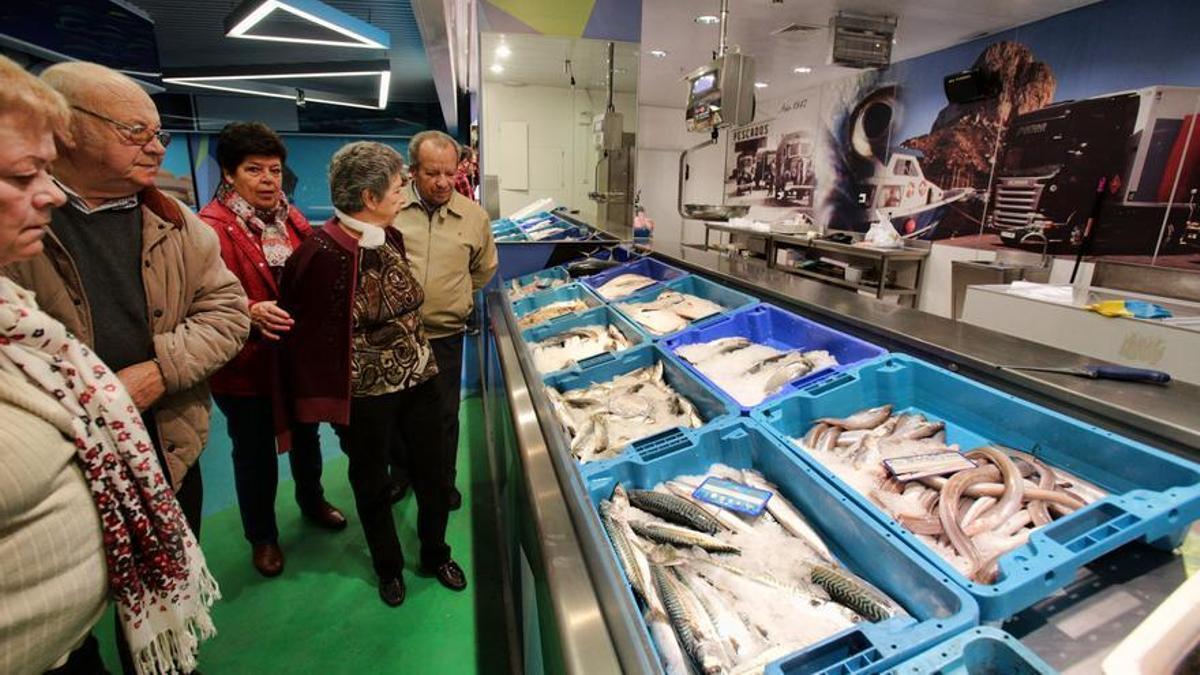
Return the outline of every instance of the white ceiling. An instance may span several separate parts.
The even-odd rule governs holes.
[[[481,38],[481,70],[485,82],[500,82],[512,85],[532,85],[569,87],[569,79],[565,69],[565,61],[570,58],[577,88],[606,90],[607,60],[607,41],[576,38],[518,34],[482,33]],[[616,41],[614,49],[614,89],[619,92],[636,92],[639,64],[639,44]],[[501,58],[496,51],[500,44],[506,45],[511,53],[507,58]],[[505,72],[498,74],[491,72],[491,66],[498,63],[503,66]]]
[[[897,62],[1096,2],[1098,0],[781,0],[730,0],[728,42],[755,56],[757,80],[769,83],[769,88],[758,90],[759,98],[769,98],[777,92],[782,95],[857,71],[827,64],[829,48],[828,20],[839,11],[876,15],[889,15],[899,19],[892,59]],[[680,80],[685,74],[710,61],[718,44],[719,26],[697,24],[693,19],[700,14],[718,14],[719,0],[643,0],[640,104],[683,108],[687,90]],[[823,29],[799,33],[792,37],[774,36],[770,33],[790,23],[819,26]],[[658,48],[669,53],[662,59],[651,58],[647,53]],[[810,66],[814,72],[802,76],[792,72],[798,66]]]

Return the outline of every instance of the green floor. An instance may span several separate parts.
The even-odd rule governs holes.
[[[353,510],[353,499],[346,478],[347,459],[337,451],[331,433],[323,435],[326,457],[324,483],[328,499],[347,513],[351,526],[341,533],[327,533],[302,523],[294,503],[290,480],[281,480],[276,507],[287,566],[280,578],[264,579],[252,567],[232,491],[228,439],[218,424],[204,458],[206,512],[200,543],[224,595],[212,612],[219,634],[200,648],[200,668],[206,675],[236,673],[493,673],[508,669],[497,572],[488,566],[493,557],[485,467],[482,407],[478,397],[463,399],[458,482],[463,495],[463,509],[451,514],[448,537],[455,558],[466,571],[470,585],[464,593],[453,593],[431,578],[417,577],[416,505],[411,493],[396,508],[398,528],[407,559],[407,599],[400,608],[389,608],[379,600],[365,542]],[[110,618],[97,628],[107,665],[118,673]]]

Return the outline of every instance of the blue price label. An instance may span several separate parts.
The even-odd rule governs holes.
[[[763,490],[725,479],[713,477],[709,477],[694,491],[693,496],[697,499],[730,510],[756,516],[761,514],[772,495],[771,491]]]

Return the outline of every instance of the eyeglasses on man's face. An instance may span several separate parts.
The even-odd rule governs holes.
[[[156,138],[164,148],[171,143],[171,133],[160,129],[152,129],[146,125],[138,124],[130,125],[78,106],[71,106],[73,109],[106,122],[116,127],[125,141],[130,144],[141,147],[146,145]]]

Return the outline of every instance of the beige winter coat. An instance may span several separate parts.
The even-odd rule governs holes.
[[[406,252],[412,271],[425,292],[422,316],[427,336],[434,339],[463,333],[466,320],[473,307],[473,292],[483,287],[490,281],[498,266],[498,257],[487,213],[478,205],[455,191],[448,203],[440,207],[430,217],[420,203],[414,186],[410,187],[409,201],[392,223],[403,235]]]
[[[210,401],[207,378],[238,353],[250,330],[246,296],[239,282],[222,261],[216,233],[179,202],[152,187],[141,193],[143,220],[143,280],[155,353],[165,380],[166,394],[154,406],[159,438],[173,486],[178,487],[188,468],[196,462],[208,438]],[[59,320],[85,344],[94,345],[88,295],[104,289],[83,289],[74,262],[54,234],[48,231],[42,256],[9,265],[1,271],[34,294],[42,310]]]

